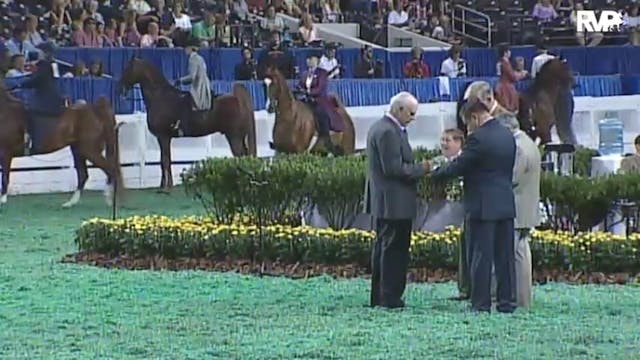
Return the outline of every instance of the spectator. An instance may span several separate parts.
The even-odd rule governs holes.
[[[123,46],[131,46],[136,47],[140,45],[141,36],[138,30],[137,25],[136,19],[137,15],[134,10],[125,10],[123,15],[124,21],[120,23],[119,36],[122,40]]]
[[[249,16],[249,10],[247,2],[244,0],[233,0],[232,8],[232,12],[233,16],[238,18],[241,21],[247,21]]]
[[[625,22],[627,26],[629,33],[629,38],[631,45],[637,46],[640,45],[640,18],[639,11],[640,5],[637,4],[633,4],[630,9],[628,14],[625,15]]]
[[[71,68],[71,70],[63,75],[64,78],[83,77],[84,77],[89,75],[89,70],[86,66],[85,62],[81,60],[76,64],[76,65]]]
[[[427,78],[431,77],[430,67],[423,62],[423,50],[419,47],[413,47],[411,53],[412,59],[404,65],[403,73],[405,78],[416,78],[420,79]]]
[[[550,0],[540,0],[534,7],[531,16],[540,22],[544,23],[549,22],[557,18],[558,15],[555,9]]]
[[[456,38],[451,25],[451,21],[448,15],[441,15],[439,21],[439,27],[443,30],[435,38],[454,44],[460,43]]]
[[[89,17],[94,19],[98,24],[105,24],[105,21],[102,15],[98,12],[99,4],[97,0],[92,0],[89,2],[88,11],[88,15]]]
[[[361,50],[361,55],[355,65],[354,72],[354,78],[382,78],[384,74],[383,68],[383,64],[381,61],[373,59],[373,49],[369,45],[365,45]]]
[[[429,27],[428,26],[429,31],[429,36],[436,39],[445,41],[447,40],[445,36],[444,29],[440,24],[440,19],[435,15],[430,18]]]
[[[340,22],[342,15],[340,8],[340,4],[338,0],[329,0],[325,1],[322,7],[323,13],[323,22],[329,23],[333,23]]]
[[[72,8],[69,12],[71,19],[71,23],[70,30],[72,33],[78,30],[83,29],[84,25],[84,21],[88,18],[88,15],[86,11],[82,8]]]
[[[467,69],[465,60],[461,58],[461,47],[458,45],[453,45],[449,50],[449,57],[442,62],[440,71],[441,75],[446,76],[452,78],[462,77],[467,75]]]
[[[96,21],[92,18],[86,18],[83,24],[83,28],[74,32],[73,37],[73,45],[80,47],[87,47],[98,48],[103,47],[103,37],[100,36],[97,31]]]
[[[498,103],[508,110],[515,113],[519,107],[519,95],[515,87],[515,83],[528,75],[527,71],[514,71],[511,65],[510,60],[511,53],[507,45],[502,44],[498,48],[498,52],[500,73],[500,78],[496,87],[495,96]]]
[[[308,13],[302,14],[301,25],[298,30],[303,41],[305,45],[313,43],[321,40],[318,38],[317,29],[313,22],[311,15]]]
[[[89,70],[88,75],[92,77],[96,77],[99,78],[103,77],[103,66],[102,62],[98,60],[94,60],[91,64]]]
[[[281,34],[284,29],[284,23],[282,19],[276,16],[275,7],[270,4],[266,11],[266,14],[263,20],[261,21],[260,26],[263,30],[271,33],[275,31]]]
[[[171,37],[176,29],[174,17],[172,13],[166,11],[166,6],[164,0],[156,0],[154,4],[154,9],[150,12],[145,15],[145,17],[149,22],[153,21],[159,24],[160,30],[160,34],[164,36]]]
[[[525,62],[524,58],[525,57],[519,56],[515,58],[515,66],[514,68],[516,72],[524,72],[525,70]]]
[[[403,27],[408,26],[409,22],[409,18],[408,13],[404,10],[400,1],[396,1],[394,10],[389,13],[388,18],[388,24],[399,27]]]
[[[135,11],[139,16],[143,15],[150,12],[152,9],[148,3],[144,0],[129,0],[127,5],[127,9]]]
[[[291,79],[295,77],[295,58],[285,49],[284,49],[281,43],[281,36],[279,32],[275,31],[271,33],[271,40],[266,50],[261,55],[258,61],[258,77],[262,80],[266,71],[269,66],[276,66],[286,79]]]
[[[221,12],[217,14],[216,13],[214,18],[215,24],[215,41],[214,46],[223,47],[227,47],[231,45],[231,29],[227,21],[227,16],[225,12]]]
[[[328,78],[331,79],[340,77],[340,70],[341,66],[335,56],[336,54],[336,50],[335,46],[331,45],[327,45],[326,48],[325,53],[320,59],[319,63],[319,67],[327,72]]]
[[[177,0],[174,5],[173,15],[175,23],[176,28],[182,30],[191,32],[192,27],[191,18],[184,10],[184,4],[181,0]]]
[[[172,47],[173,45],[172,40],[166,36],[160,35],[159,25],[155,22],[151,22],[148,26],[148,30],[146,34],[142,36],[140,42],[140,46],[144,48],[155,47]]]
[[[27,34],[26,30],[22,27],[16,27],[13,32],[13,37],[4,43],[7,50],[9,56],[20,54],[27,56],[31,53],[37,53],[38,51],[36,47],[27,40]]]
[[[629,155],[622,159],[620,168],[618,170],[619,173],[636,173],[640,172],[640,135],[634,139],[634,146],[636,151],[633,155]]]
[[[38,18],[32,14],[26,16],[25,22],[26,34],[26,40],[29,41],[35,48],[39,45],[44,42],[44,41],[41,35],[38,31]]]
[[[98,28],[99,33],[102,37],[104,46],[111,47],[122,47],[122,40],[119,35],[118,22],[113,18],[111,18],[106,25],[102,26],[99,25]]]
[[[98,0],[99,2],[99,6],[97,12],[98,13],[102,16],[105,24],[107,24],[113,19],[120,17],[120,13],[117,9],[112,6],[110,0]]]
[[[579,45],[585,46],[586,40],[590,41],[587,46],[591,47],[592,46],[596,46],[600,44],[604,37],[603,33],[599,32],[591,32],[587,33],[581,32],[576,31],[576,39]],[[582,3],[578,2],[579,3],[575,3],[574,8],[570,15],[570,22],[574,25],[572,26],[577,26],[577,11],[585,10]]]
[[[52,6],[51,10],[45,13],[43,17],[47,20],[53,31],[60,32],[67,29],[71,24],[71,17],[67,9],[67,6],[65,0],[53,0]]]
[[[204,16],[203,20],[194,24],[192,31],[192,35],[201,42],[201,46],[204,47],[212,46],[215,44],[216,36],[216,32],[215,17],[214,13],[210,10],[206,10]]]
[[[30,72],[26,71],[25,66],[26,65],[25,60],[25,56],[22,54],[16,54],[11,57],[11,68],[7,71],[6,76],[8,78],[25,76],[30,74]]]
[[[255,80],[257,79],[257,74],[256,63],[253,56],[253,51],[250,47],[245,47],[242,51],[242,62],[241,62],[235,66],[235,79],[240,81]]]

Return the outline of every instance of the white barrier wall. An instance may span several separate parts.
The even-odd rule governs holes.
[[[146,114],[118,115],[118,121],[126,124],[120,128],[120,151],[126,188],[142,188],[157,187],[160,181],[159,150],[155,137],[147,131]],[[12,168],[19,171],[12,172],[10,194],[61,192],[72,191],[76,185],[76,176],[70,151],[66,148],[55,153],[14,159]],[[625,152],[633,152],[633,141],[635,136],[640,133],[640,95],[612,97],[577,97],[573,125],[580,144],[597,149],[599,133],[597,124],[599,120],[605,118],[606,112],[615,111],[624,123]],[[438,146],[440,135],[444,129],[455,127],[455,116],[456,104],[449,102],[421,104],[417,120],[409,126],[409,136],[412,146],[431,148]],[[188,163],[210,157],[232,156],[227,143],[223,135],[215,134],[207,137],[174,139],[172,146],[172,154],[174,182],[178,185],[180,171],[190,165]],[[368,107],[347,108],[355,123],[357,148],[365,148],[366,135],[370,125],[382,116],[388,106],[368,106]],[[262,157],[274,155],[268,145],[275,116],[259,110],[256,114],[256,124],[258,155]],[[100,170],[92,168],[89,173],[90,178],[86,188],[93,189],[103,189],[105,181],[105,177]]]

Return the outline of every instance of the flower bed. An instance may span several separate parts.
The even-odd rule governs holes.
[[[364,268],[368,267],[371,246],[375,233],[353,229],[343,230],[321,229],[302,226],[270,225],[263,227],[262,249],[258,247],[258,227],[249,223],[248,218],[229,225],[217,224],[208,219],[195,217],[171,218],[160,216],[138,216],[118,220],[93,219],[83,223],[77,232],[75,241],[81,252],[102,254],[108,257],[126,256],[133,258],[159,257],[165,259],[186,258],[220,260],[239,260],[252,259],[255,253],[262,260],[287,264],[315,264],[338,265],[354,264]],[[534,270],[551,270],[614,273],[637,273],[640,268],[640,235],[636,234],[626,237],[605,233],[579,233],[575,235],[566,232],[534,231],[531,246]],[[457,269],[457,241],[460,235],[459,229],[451,228],[442,233],[417,232],[413,234],[411,249],[411,267],[447,271]]]

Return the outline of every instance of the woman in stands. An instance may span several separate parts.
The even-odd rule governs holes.
[[[500,78],[495,90],[496,99],[503,107],[512,112],[517,112],[519,104],[519,95],[514,84],[518,81],[526,77],[529,73],[525,70],[519,71],[515,71],[511,66],[510,59],[511,54],[507,44],[502,44],[498,46],[498,55],[499,59],[498,64],[499,74]]]

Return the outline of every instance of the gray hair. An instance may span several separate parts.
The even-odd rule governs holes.
[[[409,92],[404,91],[395,95],[390,99],[389,108],[389,112],[395,112],[404,107],[408,106],[413,103],[417,104],[418,100]]]
[[[493,89],[489,83],[485,81],[475,81],[468,86],[463,96],[463,100],[470,100],[474,98],[477,98],[483,101],[487,101],[489,98],[493,98]]]
[[[502,125],[504,126],[512,132],[516,132],[521,128],[517,119],[514,115],[506,113],[504,113],[497,116],[496,115],[496,120]]]

